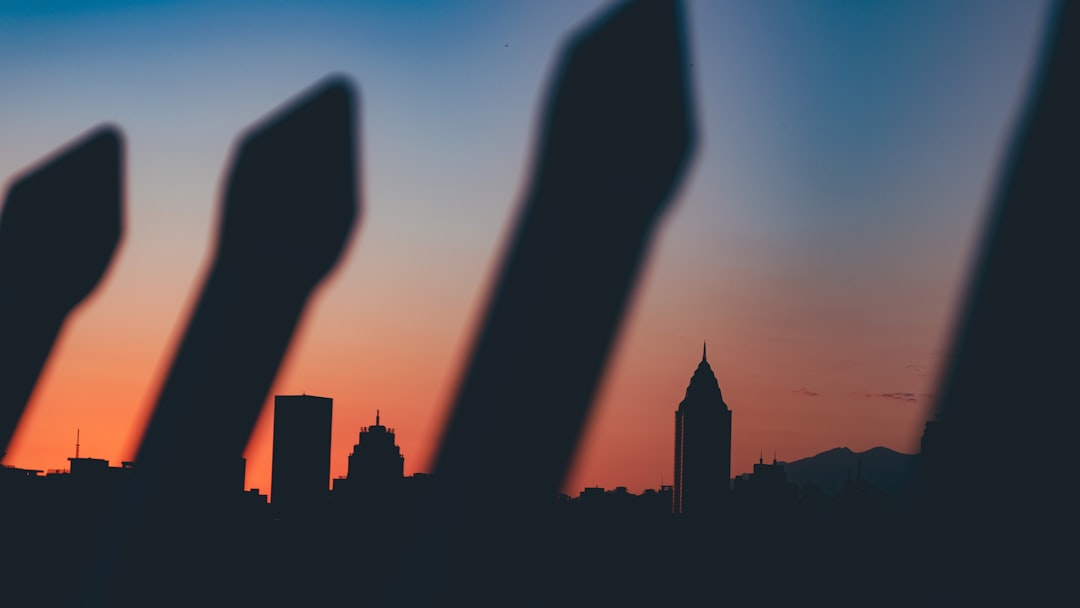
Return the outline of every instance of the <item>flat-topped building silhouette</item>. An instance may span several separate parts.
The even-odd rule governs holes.
[[[332,398],[305,395],[275,396],[274,407],[273,445],[271,491],[271,503],[277,515],[286,517],[310,513],[327,505],[329,500],[330,458],[332,413]]]
[[[707,360],[705,347],[703,345],[703,356],[691,379],[683,399],[675,413],[675,441],[673,513],[695,516],[713,516],[723,504],[730,490],[732,412],[724,401],[716,377]]]

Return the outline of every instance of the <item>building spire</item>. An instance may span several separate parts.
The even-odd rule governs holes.
[[[379,423],[380,417],[380,413],[378,409],[377,408],[376,422],[376,426],[379,426],[380,422]]]
[[[707,345],[703,340],[703,353],[702,362],[707,362],[706,353],[707,349]]]

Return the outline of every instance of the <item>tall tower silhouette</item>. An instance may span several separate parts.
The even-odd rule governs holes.
[[[285,517],[308,514],[326,505],[329,500],[330,457],[332,414],[332,398],[305,395],[275,396],[274,412],[271,502],[276,513]]]
[[[697,516],[713,515],[724,503],[730,489],[732,413],[723,399],[716,377],[707,360],[705,346],[703,346],[703,356],[691,378],[684,397],[675,413],[675,443],[673,513]]]

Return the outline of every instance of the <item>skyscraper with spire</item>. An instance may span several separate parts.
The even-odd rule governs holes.
[[[707,350],[704,344],[702,358],[691,378],[684,397],[675,413],[675,446],[673,500],[673,513],[707,517],[715,513],[723,506],[730,491],[732,412],[724,401],[716,377],[707,360]]]

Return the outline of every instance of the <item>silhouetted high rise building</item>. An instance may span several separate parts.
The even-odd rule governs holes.
[[[395,442],[395,431],[380,424],[380,416],[377,409],[375,425],[361,429],[358,441],[348,459],[348,478],[361,486],[377,486],[395,483],[403,477],[404,458]]]
[[[307,513],[326,505],[329,500],[329,483],[332,413],[332,398],[304,395],[280,396],[275,396],[274,411],[271,504],[277,514],[286,516]]]
[[[730,491],[732,413],[724,401],[715,375],[706,359],[706,352],[703,346],[703,357],[691,379],[684,398],[675,413],[675,444],[673,513],[698,516],[715,514],[716,510],[721,507]]]
[[[398,498],[404,475],[404,458],[395,442],[395,431],[380,424],[380,416],[377,409],[375,425],[361,428],[358,441],[348,459],[348,469],[346,478],[336,479],[334,483],[334,502],[372,506],[379,504],[385,505]]]

